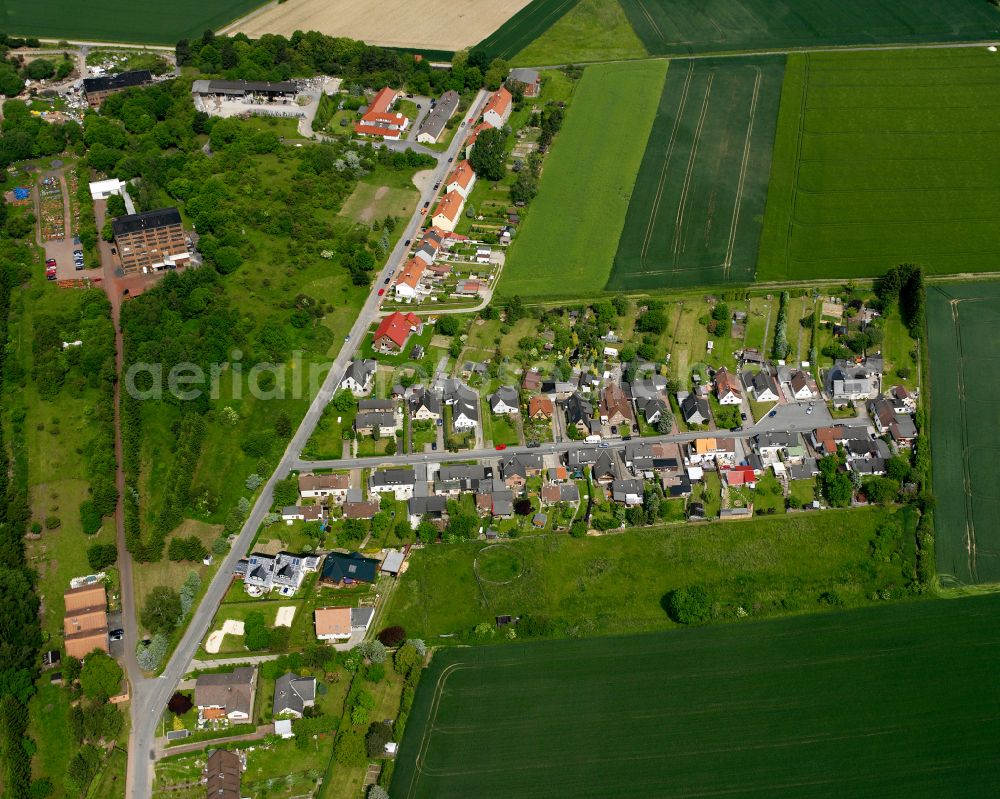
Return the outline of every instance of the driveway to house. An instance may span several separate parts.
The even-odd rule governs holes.
[[[153,765],[157,757],[155,738],[157,722],[175,687],[189,669],[189,665],[230,585],[237,562],[247,554],[266,513],[271,509],[275,484],[287,476],[299,461],[301,453],[320,420],[324,409],[336,391],[348,365],[377,316],[379,299],[377,291],[397,270],[408,250],[404,242],[415,237],[424,219],[420,211],[424,203],[433,200],[434,189],[422,191],[416,210],[404,229],[400,230],[398,240],[385,264],[376,276],[370,293],[340,351],[334,360],[322,385],[285,450],[275,470],[263,487],[230,551],[221,561],[218,571],[208,586],[181,639],[158,679],[146,681],[150,688],[133,698],[133,735],[129,753],[126,795],[129,799],[147,799],[152,796]],[[436,180],[443,180],[464,143],[465,135],[455,135],[446,152],[437,155]],[[488,94],[481,89],[472,107],[477,116]]]

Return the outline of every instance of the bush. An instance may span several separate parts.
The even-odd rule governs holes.
[[[117,559],[117,548],[115,544],[94,544],[87,548],[87,557],[90,568],[97,572],[115,563]]]
[[[334,750],[334,756],[337,763],[346,766],[362,766],[366,764],[367,758],[365,744],[361,734],[352,730],[345,730],[337,735]]]
[[[364,675],[366,680],[373,683],[381,682],[385,677],[386,672],[384,664],[378,663],[371,663],[365,670]]]
[[[378,640],[388,648],[394,648],[398,646],[406,640],[406,632],[404,628],[398,625],[385,628],[377,635]]]
[[[193,708],[193,703],[189,694],[182,693],[178,691],[174,693],[168,703],[168,708],[174,715],[179,716],[183,715]]]
[[[244,643],[248,650],[255,651],[260,651],[268,648],[270,644],[270,632],[266,625],[263,613],[257,611],[253,611],[247,615],[244,625]]]
[[[385,754],[385,746],[392,738],[392,726],[383,722],[374,722],[369,727],[365,738],[366,750],[369,757],[377,757]]]
[[[386,646],[377,640],[373,641],[364,641],[356,648],[360,655],[372,663],[380,664],[385,662],[387,657]]]
[[[79,508],[80,516],[83,532],[88,535],[92,535],[96,533],[101,529],[103,521],[103,517],[93,501],[88,499],[81,503]]]
[[[712,601],[706,589],[698,584],[690,587],[675,590],[669,593],[666,598],[666,610],[671,619],[682,624],[693,624],[706,621],[710,618]]]
[[[45,519],[45,528],[49,530],[53,530],[58,529],[61,525],[61,521],[59,517],[53,516],[47,516]]]
[[[193,535],[185,538],[172,538],[168,550],[168,556],[170,560],[175,562],[184,561],[200,561],[208,556],[208,550],[197,537]]]

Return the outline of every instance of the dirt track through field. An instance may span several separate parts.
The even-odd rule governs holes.
[[[267,33],[289,36],[296,30],[315,30],[325,34],[360,39],[370,44],[406,48],[453,51],[474,45],[495,31],[507,20],[528,4],[530,0],[389,0],[378,3],[371,0],[290,0],[286,3],[265,7],[260,13],[240,20],[224,32],[242,32],[255,39]]]

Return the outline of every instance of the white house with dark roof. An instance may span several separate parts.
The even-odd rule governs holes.
[[[351,361],[340,384],[341,389],[349,391],[356,395],[366,394],[371,389],[372,381],[377,369],[377,362],[372,359]]]
[[[499,415],[503,414],[510,415],[518,414],[520,409],[519,402],[519,394],[516,388],[508,385],[498,387],[496,391],[489,395],[488,399],[492,414]]]
[[[275,718],[283,717],[288,718],[302,718],[306,708],[313,707],[315,703],[316,693],[316,678],[311,676],[302,676],[292,673],[287,673],[276,679],[273,698],[272,713]]]

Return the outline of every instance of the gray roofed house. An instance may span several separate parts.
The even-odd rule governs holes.
[[[355,582],[376,583],[379,561],[364,557],[357,552],[349,554],[337,553],[329,553],[325,557],[320,575],[320,582],[334,585],[349,584]]]
[[[372,435],[377,428],[381,436],[392,436],[397,428],[397,417],[392,411],[363,411],[356,414],[354,422],[354,428],[359,435]]]
[[[415,473],[414,469],[407,467],[400,467],[373,471],[370,478],[370,485],[371,489],[376,491],[383,490],[388,490],[400,486],[412,486],[415,481]]]
[[[601,449],[598,454],[594,463],[591,471],[593,478],[599,482],[609,482],[619,478],[619,469],[618,464],[611,450],[609,449]]]
[[[809,479],[820,473],[817,462],[815,458],[805,458],[801,464],[792,464],[787,466],[788,475],[790,480],[800,480]]]
[[[380,568],[381,572],[394,575],[398,575],[406,556],[405,550],[388,550],[388,552],[383,559]]]
[[[640,397],[635,400],[636,406],[643,415],[647,423],[651,425],[656,424],[667,409],[666,403],[659,397]]]
[[[520,401],[519,393],[515,387],[510,385],[501,385],[496,391],[489,395],[488,400],[491,410],[495,414],[515,414],[519,413]]]
[[[377,369],[377,362],[371,358],[361,360],[355,360],[350,363],[341,382],[341,389],[350,391],[355,394],[361,394],[366,392],[370,389],[372,379]]]
[[[522,90],[524,97],[537,97],[540,91],[541,81],[540,73],[536,70],[527,68],[515,68],[510,71],[508,78],[508,84],[515,84]]]
[[[443,395],[444,403],[452,407],[452,422],[455,429],[466,430],[476,427],[479,422],[478,393],[457,379],[450,379],[445,382]]]
[[[249,94],[258,94],[270,96],[287,95],[294,95],[297,91],[297,85],[292,81],[273,82],[259,81],[235,80],[212,79],[195,81],[192,85],[192,90],[194,94],[212,95],[243,96]]]
[[[611,485],[613,500],[628,505],[634,505],[641,504],[643,500],[644,488],[643,481],[638,479],[614,479]]]
[[[772,375],[765,370],[760,370],[753,375],[751,379],[751,387],[757,401],[777,401],[780,397],[780,388]]]
[[[443,496],[432,496],[418,497],[414,496],[408,500],[408,514],[411,519],[411,523],[415,518],[418,522],[422,518],[428,516],[439,518],[445,514],[447,510],[447,499]]]
[[[434,107],[428,112],[418,129],[416,137],[418,142],[425,143],[436,143],[444,131],[449,119],[454,115],[459,103],[459,96],[454,90],[448,90],[441,95]]]
[[[684,397],[679,399],[679,405],[681,412],[686,424],[690,425],[695,424],[699,425],[707,423],[710,418],[710,413],[709,404],[707,399],[698,397],[691,393],[686,393]]]
[[[445,465],[440,468],[438,475],[438,479],[443,482],[450,482],[458,480],[482,480],[492,475],[492,468],[481,464],[457,464],[455,465]]]
[[[251,666],[236,667],[232,672],[224,673],[203,674],[198,677],[195,684],[194,704],[199,708],[199,717],[206,719],[225,717],[232,721],[241,721],[249,719],[253,708],[253,698],[256,682],[256,668]]]
[[[318,566],[318,556],[305,554],[295,554],[281,551],[275,555],[254,552],[250,554],[244,581],[245,586],[258,588],[264,591],[279,589],[298,590],[307,571],[315,571]]]
[[[837,360],[832,368],[827,371],[825,377],[825,388],[835,405],[843,405],[851,401],[865,400],[877,393],[882,363],[882,358],[871,357],[866,359],[860,364],[846,360]]]
[[[302,718],[305,708],[314,706],[316,695],[316,678],[311,676],[306,677],[289,672],[278,678],[275,683],[272,712],[274,717],[289,716],[296,718]]]
[[[396,409],[396,403],[388,399],[369,398],[359,400],[357,408],[361,411],[383,411],[394,412]]]
[[[513,492],[509,490],[493,492],[492,497],[493,501],[492,510],[492,516],[506,518],[513,515]]]
[[[579,427],[586,427],[588,431],[593,417],[593,405],[580,394],[576,392],[562,403],[565,411],[567,423]]]
[[[426,388],[420,388],[414,390],[409,399],[410,416],[415,420],[437,419],[441,417],[442,411],[442,404],[441,397],[435,392]]]
[[[599,450],[593,447],[582,447],[574,449],[567,450],[567,466],[571,468],[576,468],[595,463],[597,459]]]

